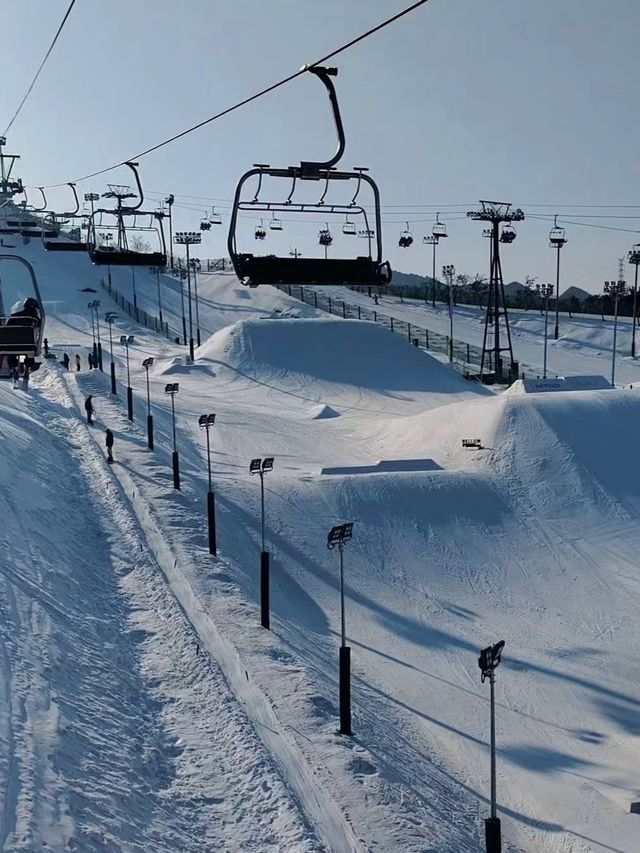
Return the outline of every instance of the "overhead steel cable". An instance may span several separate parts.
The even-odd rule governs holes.
[[[75,179],[72,183],[79,183],[106,173],[120,167],[130,161],[135,161],[170,144],[274,91],[306,73],[308,68],[320,65],[340,54],[429,2],[429,0],[418,0],[409,6],[358,36],[322,57],[304,66],[296,72],[202,121],[132,156],[112,165]],[[68,185],[69,181],[51,185],[45,185],[44,189],[52,189]]]
[[[6,136],[8,132],[19,115],[22,109],[33,89],[58,39],[75,4],[76,0],[71,0],[66,12],[46,53],[32,81],[17,108],[13,116],[1,136]]]

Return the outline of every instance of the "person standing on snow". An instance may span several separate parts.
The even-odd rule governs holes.
[[[94,360],[92,352],[88,352],[88,360],[89,370],[93,369],[94,365]]]
[[[76,371],[80,373],[81,367],[81,361],[80,356],[77,352],[75,356],[76,367]]]
[[[69,370],[69,366],[70,362],[69,355],[65,352],[63,355],[62,364],[67,371]]]
[[[107,463],[113,463],[114,461],[112,451],[113,446],[114,442],[114,437],[112,431],[107,427],[105,435],[105,443],[107,450]]]
[[[84,405],[85,410],[87,414],[87,421],[89,425],[93,424],[92,416],[94,411],[92,401],[92,395],[89,395],[86,399]]]

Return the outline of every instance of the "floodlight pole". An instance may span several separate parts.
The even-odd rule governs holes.
[[[351,649],[346,643],[346,627],[344,585],[344,565],[343,550],[346,539],[351,537],[351,524],[336,526],[330,531],[327,546],[331,550],[337,546],[339,551],[340,579],[341,623],[341,643],[339,651],[339,674],[340,734],[352,736],[351,699],[351,685],[350,681],[351,659]]]
[[[636,358],[636,340],[637,318],[637,302],[638,280],[638,268],[640,264],[640,244],[636,244],[628,254],[628,262],[635,266],[633,294],[633,307],[632,330],[631,356]]]
[[[182,324],[183,332],[183,345],[186,346],[187,344],[187,333],[185,309],[184,284],[184,281],[186,277],[186,272],[182,270],[179,270],[180,289],[181,299]]]
[[[212,486],[211,457],[209,428],[211,424],[207,415],[205,425],[206,433],[207,455],[208,477],[207,508],[209,552],[212,556],[217,556],[217,541],[215,511],[215,495]]]
[[[131,386],[130,377],[129,345],[131,336],[126,337],[121,338],[121,343],[125,344],[126,354],[127,376],[127,396],[128,418],[132,423],[134,419],[133,406],[133,391]]]
[[[117,393],[115,366],[113,351],[113,338],[112,333],[113,323],[116,317],[115,313],[109,311],[105,316],[105,320],[109,327],[110,353],[110,359],[111,393],[115,396]]]
[[[158,303],[159,319],[161,328],[164,328],[163,318],[162,303],[161,293],[160,276],[161,271],[160,267],[156,267],[157,287]]]
[[[449,361],[453,363],[453,277],[455,273],[455,267],[452,265],[445,265],[443,268],[443,274],[447,281],[448,286],[449,306]]]
[[[190,255],[189,248],[190,244],[187,240],[186,245],[187,271],[188,306],[189,326],[189,344],[190,360],[194,362],[194,342],[193,333],[192,310],[191,282],[190,267]]]
[[[615,388],[615,374],[616,360],[617,338],[618,312],[618,307],[619,297],[626,295],[626,283],[622,280],[605,282],[604,288],[604,292],[613,298],[614,306],[614,327],[612,357],[611,380],[611,385]]]
[[[501,853],[501,822],[497,815],[496,753],[495,702],[495,670],[500,662],[500,658],[505,641],[500,642],[483,650],[478,661],[482,674],[482,682],[488,677],[490,685],[490,817],[485,820],[485,835],[486,853]]]
[[[151,412],[150,393],[150,387],[149,370],[153,362],[153,358],[148,358],[143,361],[143,366],[146,372],[147,407],[147,425],[148,447],[149,450],[154,450],[154,433],[153,416]]]
[[[177,449],[175,415],[175,407],[174,398],[177,391],[177,386],[167,386],[165,389],[165,393],[171,397],[172,419],[172,428],[173,448],[172,457],[173,481],[174,489],[180,490],[179,454]],[[167,390],[170,388],[174,390]]]
[[[94,301],[96,327],[97,343],[97,352],[96,354],[97,358],[95,362],[96,366],[103,372],[103,363],[102,346],[100,334],[99,315],[99,309],[100,303],[99,299]]]
[[[89,302],[87,307],[88,307],[90,311],[90,315],[92,335],[92,353],[94,364],[97,364],[97,346],[95,330],[95,325],[94,314],[95,306],[94,302]]]
[[[136,321],[139,322],[139,316],[137,300],[136,281],[135,270],[135,266],[131,266],[132,276],[133,303],[135,313]]]
[[[175,199],[173,194],[171,194],[164,200],[168,206],[169,210],[169,225],[170,247],[170,265],[172,269],[174,264],[173,247],[172,217],[172,207],[174,203]],[[185,345],[186,343],[186,333],[185,335]],[[184,318],[184,311],[183,316]]]
[[[199,301],[198,296],[197,273],[197,269],[194,262],[193,272],[194,288],[196,324],[196,336],[197,346],[200,347],[201,345],[201,337],[199,317]]]

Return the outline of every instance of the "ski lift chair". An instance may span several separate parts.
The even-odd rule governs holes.
[[[505,223],[502,228],[500,236],[500,242],[507,244],[511,243],[515,240],[516,236],[516,231],[510,223]]]
[[[329,229],[328,222],[325,228],[319,231],[319,236],[318,241],[320,246],[327,247],[331,246],[333,242],[333,238]]]
[[[220,214],[215,212],[215,208],[216,207],[212,206],[212,211],[209,217],[209,220],[212,225],[222,225],[222,219]]]
[[[208,217],[208,213],[207,215],[206,211],[200,223],[200,231],[209,231],[211,228],[211,222]]]
[[[447,233],[446,225],[439,221],[439,215],[437,212],[436,217],[436,221],[432,228],[432,236],[439,238],[445,238],[448,236]]]
[[[399,247],[406,248],[410,247],[413,244],[414,240],[409,228],[409,224],[407,221],[405,230],[401,232],[398,242]]]
[[[165,267],[167,260],[166,245],[163,224],[164,214],[160,211],[141,211],[144,197],[136,163],[127,161],[126,165],[133,171],[137,186],[138,203],[130,207],[123,207],[121,198],[117,198],[117,206],[114,210],[102,209],[95,210],[90,219],[88,231],[87,249],[92,262],[96,265],[145,267]],[[115,245],[107,246],[98,240],[96,217],[102,219],[105,215],[114,218],[115,224],[111,227],[117,229],[117,238]],[[129,239],[137,234],[139,236],[152,236],[159,246],[159,250],[144,251],[139,248],[129,249]],[[135,219],[140,216],[150,217],[150,226],[138,226]],[[126,224],[129,219],[133,219],[133,225]],[[107,197],[114,197],[111,192]]]
[[[348,214],[345,218],[345,221],[342,228],[342,233],[346,235],[356,235],[356,224],[348,219]]]
[[[40,353],[44,334],[45,314],[36,277],[32,265],[22,257],[15,255],[0,255],[0,262],[16,262],[27,268],[31,283],[33,295],[27,298],[22,308],[8,317],[0,319],[0,365],[7,359],[15,360],[23,357],[27,365],[33,370],[39,366],[35,360]]]
[[[256,226],[254,233],[254,238],[257,240],[264,240],[266,237],[266,231],[263,224],[263,220],[261,218],[258,226]]]
[[[59,239],[61,235],[61,226],[79,219],[81,224],[80,231],[86,216],[80,213],[80,204],[74,183],[68,184],[72,191],[75,203],[75,209],[71,212],[60,214],[51,213],[44,217],[41,235],[45,251],[74,252],[87,252],[87,243],[79,239]],[[46,201],[43,190],[40,189],[45,205]]]
[[[357,168],[352,171],[338,171],[335,167],[345,150],[345,135],[332,77],[337,76],[337,69],[312,66],[306,70],[319,78],[328,92],[338,137],[338,147],[334,156],[325,162],[302,161],[299,165],[280,169],[259,163],[242,176],[237,186],[231,214],[228,236],[228,251],[238,278],[247,285],[253,287],[263,284],[306,284],[321,283],[327,285],[357,284],[375,286],[387,284],[391,278],[390,266],[382,260],[382,252],[379,191],[374,181],[366,173],[365,168]],[[295,212],[302,215],[316,214],[320,211],[343,215],[353,212],[363,217],[368,241],[368,255],[353,258],[326,258],[303,257],[297,255],[281,257],[274,255],[260,256],[238,250],[236,233],[239,212],[244,210],[267,211],[273,216],[268,225],[271,230],[282,230],[282,222],[275,217],[275,212]],[[289,181],[292,187],[286,202],[266,202],[259,199],[263,176]],[[324,182],[324,193],[317,203],[297,203],[292,200],[296,180]],[[356,191],[350,204],[326,205],[324,199],[332,182],[357,181]],[[368,185],[373,194],[375,214],[375,230],[370,228],[365,208],[355,204],[362,182]],[[246,181],[258,177],[258,187],[252,200],[243,200],[242,193]]]
[[[564,228],[557,225],[557,215],[554,218],[554,225],[549,234],[549,243],[551,248],[561,248],[567,241]]]

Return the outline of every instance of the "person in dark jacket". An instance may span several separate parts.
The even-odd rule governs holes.
[[[65,352],[63,355],[62,363],[66,371],[67,369],[68,371],[70,362],[69,355]]]
[[[112,431],[107,427],[105,435],[105,446],[106,444],[108,458],[107,459],[108,463],[112,463],[114,462],[112,450],[114,442],[114,437]]]
[[[77,352],[75,356],[76,367],[76,371],[80,373],[81,367],[81,361],[80,356]]]
[[[93,424],[92,416],[94,411],[92,401],[92,395],[89,395],[86,399],[84,405],[85,410],[87,414],[87,421],[89,425]]]
[[[94,365],[94,360],[92,352],[88,352],[88,360],[89,370],[93,369]]]

